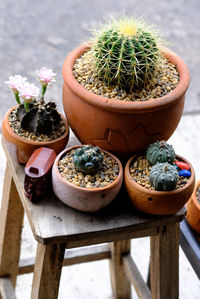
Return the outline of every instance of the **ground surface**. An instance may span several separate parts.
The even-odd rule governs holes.
[[[0,120],[11,105],[14,105],[14,97],[4,84],[9,75],[20,74],[27,77],[30,81],[37,84],[33,72],[43,66],[51,67],[58,73],[57,82],[49,91],[48,96],[52,96],[56,101],[61,111],[62,83],[62,65],[66,55],[81,43],[87,40],[91,37],[90,29],[111,15],[118,17],[124,13],[129,15],[133,13],[138,16],[145,15],[148,22],[156,25],[161,31],[163,36],[169,43],[169,47],[179,54],[189,67],[191,74],[191,83],[190,88],[187,94],[187,99],[184,113],[188,113],[200,111],[200,86],[199,82],[200,74],[200,57],[199,53],[200,45],[200,20],[199,16],[200,6],[200,2],[195,0],[180,0],[176,1],[172,0],[165,1],[149,0],[129,0],[123,1],[115,0],[87,0],[83,1],[79,0],[60,0],[56,1],[50,0],[27,0],[0,0],[0,83],[1,99]]]

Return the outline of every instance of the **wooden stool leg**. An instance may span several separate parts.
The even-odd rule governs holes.
[[[151,237],[151,261],[150,265],[151,269],[150,275],[151,285],[152,299],[178,299],[179,289],[179,222],[174,224],[170,224],[161,228],[159,234]]]
[[[122,256],[124,254],[130,253],[130,240],[127,240],[123,241],[119,241],[110,243],[111,250],[110,271],[112,288],[113,294],[116,299],[127,299],[131,298],[131,289],[129,279],[128,279],[124,270]]]
[[[33,280],[31,298],[34,299],[42,299],[46,298],[51,299],[56,299],[58,295],[59,286],[62,267],[62,263],[64,258],[65,248],[65,244],[61,244],[45,245],[39,243],[37,249],[36,259],[35,263]]]
[[[9,276],[11,280],[13,287],[15,287],[17,274],[18,274],[18,267],[20,252],[20,247],[21,235],[23,220],[24,210],[22,205],[14,182],[12,176],[11,172],[7,164],[4,181],[3,196],[1,205],[0,222],[0,277]]]

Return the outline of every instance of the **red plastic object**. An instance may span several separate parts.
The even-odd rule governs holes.
[[[175,159],[175,163],[180,169],[184,170],[182,169],[190,170],[190,167],[187,163],[176,160]]]
[[[56,155],[55,151],[49,148],[44,147],[40,147],[34,151],[27,163],[25,167],[25,179],[24,184],[25,194],[32,202],[36,202],[38,201],[44,196],[48,193],[48,191],[52,189],[51,178],[51,169],[55,159],[57,155]]]

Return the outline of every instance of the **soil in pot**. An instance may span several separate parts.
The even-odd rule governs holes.
[[[61,175],[64,179],[73,184],[82,188],[101,188],[107,186],[113,182],[117,177],[119,173],[119,165],[115,159],[114,159],[109,155],[103,152],[102,153],[104,159],[103,160],[103,165],[101,169],[97,171],[94,175],[89,174],[85,174],[82,172],[77,170],[74,165],[73,160],[73,156],[75,151],[74,149],[68,152],[67,152],[65,156],[60,159],[58,164],[58,168]]]
[[[137,101],[137,102],[150,100],[149,99],[162,97],[174,89],[177,85],[179,81],[179,75],[177,71],[175,66],[171,63],[163,56],[159,71],[146,87],[142,89],[138,89],[132,92],[128,92],[122,89],[115,85],[108,86],[104,82],[100,81],[95,73],[94,73],[91,61],[91,49],[77,59],[75,63],[73,68],[73,72],[74,76],[81,85],[89,91],[92,91],[93,93],[110,99],[128,101]]]
[[[150,185],[149,180],[149,176],[151,167],[145,156],[133,156],[127,163],[125,169],[125,182],[127,193],[135,208],[143,212],[156,215],[168,215],[175,214],[183,207],[190,197],[193,191],[194,187],[195,179],[194,170],[192,166],[188,161],[181,157],[177,155],[177,160],[188,164],[191,172],[191,176],[187,177],[179,176],[177,185],[175,189],[171,191],[157,191],[152,187]]]
[[[45,136],[44,134],[38,135],[28,132],[30,131],[22,130],[19,124],[15,116],[16,110],[18,106],[14,106],[8,110],[3,120],[2,127],[2,136],[9,142],[15,145],[18,162],[22,164],[26,164],[34,150],[40,147],[46,147],[56,150],[54,151],[58,154],[65,148],[68,141],[69,135],[69,128],[68,123],[65,117],[61,114],[61,124],[60,129],[55,130],[49,135]]]
[[[9,124],[14,133],[18,135],[23,138],[25,138],[28,140],[36,141],[41,142],[46,142],[54,140],[61,137],[66,131],[66,130],[65,124],[62,118],[60,121],[59,126],[55,129],[53,129],[51,133],[47,135],[48,134],[41,134],[37,135],[32,132],[23,129],[22,130],[21,125],[19,120],[17,120],[16,112],[17,114],[17,108],[14,110],[12,110],[8,118]]]
[[[199,187],[196,192],[196,196],[197,200],[199,203],[200,205],[200,187]]]
[[[123,179],[123,171],[121,163],[115,156],[104,150],[100,150],[100,152],[103,157],[103,162],[100,169],[99,169],[94,173],[84,173],[76,168],[74,164],[73,157],[75,151],[81,146],[75,146],[65,150],[58,155],[53,166],[52,177],[53,188],[56,195],[63,203],[75,209],[86,212],[96,212],[109,204],[117,195],[120,191]]]
[[[149,177],[150,171],[152,167],[147,159],[143,156],[139,156],[134,162],[130,167],[130,173],[135,182],[141,186],[149,190],[156,190],[150,185],[149,181]],[[180,176],[179,175],[178,180],[175,190],[178,190],[186,185],[189,179],[189,177]]]

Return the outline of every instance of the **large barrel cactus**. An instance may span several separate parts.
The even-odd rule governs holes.
[[[91,174],[93,174],[102,168],[103,159],[103,155],[102,155],[100,150],[98,147],[94,147],[90,145],[86,145],[82,147],[77,149],[76,150],[73,156],[73,161],[76,169],[84,173]]]
[[[175,160],[176,155],[172,145],[170,145],[163,140],[161,141],[157,141],[150,145],[147,150],[146,155],[147,160],[153,165],[157,163],[157,162],[162,163],[169,162],[167,163],[173,164]]]
[[[91,49],[94,55],[95,66],[94,67],[97,74],[99,78],[109,85],[112,84],[116,84],[120,87],[128,91],[132,91],[135,88],[140,88],[147,84],[152,78],[158,68],[158,62],[160,55],[158,43],[158,36],[154,31],[142,22],[134,20],[130,18],[122,18],[118,20],[113,20],[98,30],[94,31],[95,38],[92,41]]]
[[[170,191],[175,189],[177,184],[178,178],[178,172],[176,168],[170,164],[168,163],[156,163],[152,168],[150,172],[149,179],[151,186],[153,186],[155,190],[160,191]]]

